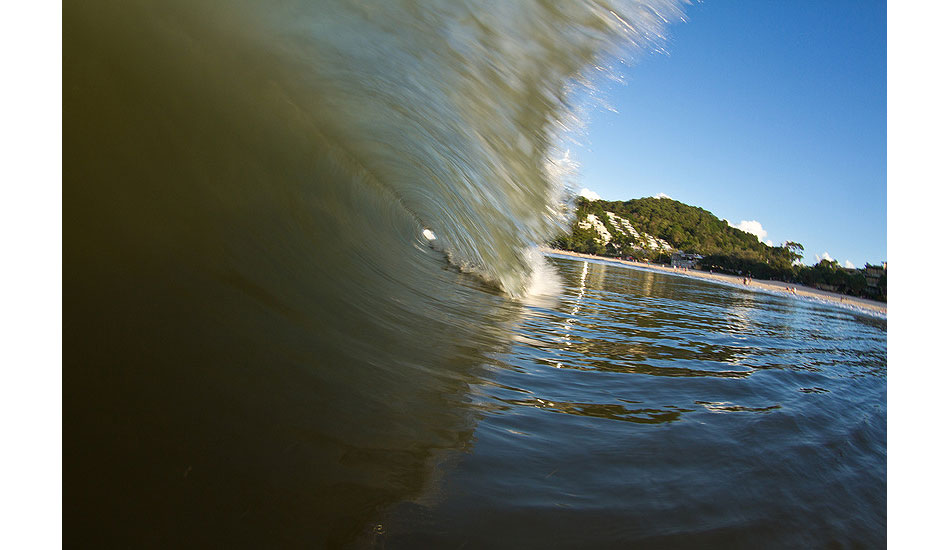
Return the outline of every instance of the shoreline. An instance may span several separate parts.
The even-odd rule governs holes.
[[[846,305],[852,308],[887,316],[887,307],[886,303],[821,290],[799,284],[777,281],[753,279],[747,284],[742,284],[743,277],[718,273],[711,273],[694,269],[676,269],[671,266],[642,262],[617,259],[556,249],[543,246],[539,248],[543,254],[554,254],[595,260],[662,272],[699,279],[711,280],[745,288],[754,288],[774,293],[803,298],[810,298],[831,305]],[[794,294],[785,288],[794,289]]]

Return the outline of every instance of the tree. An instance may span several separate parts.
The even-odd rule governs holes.
[[[590,200],[580,197],[575,200],[576,220],[586,220],[592,215],[599,219],[610,234],[609,244],[605,243],[592,227],[584,228],[575,220],[570,233],[556,238],[554,245],[563,249],[600,255],[617,254],[645,259],[660,260],[665,256],[661,251],[649,249],[645,238],[649,236],[665,240],[671,245],[684,251],[698,253],[707,258],[701,263],[708,268],[731,273],[751,274],[758,278],[768,278],[812,284],[823,283],[847,289],[850,285],[846,272],[835,263],[807,267],[800,264],[805,247],[796,241],[787,241],[780,246],[770,246],[760,242],[756,236],[733,227],[706,210],[669,199],[642,198],[625,201]],[[616,225],[616,217],[626,221],[641,235],[638,239]]]
[[[867,283],[864,274],[858,271],[849,276],[848,283],[849,289],[852,294],[856,296],[862,295],[865,291],[867,287]]]
[[[804,247],[799,243],[792,241],[786,241],[781,247],[786,250],[791,260],[792,265],[797,261],[803,259],[803,253]]]
[[[588,238],[581,244],[580,248],[581,248],[580,252],[596,255],[606,255],[606,247],[598,238]]]

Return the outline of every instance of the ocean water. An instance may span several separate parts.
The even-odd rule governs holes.
[[[87,0],[63,5],[63,545],[94,548],[248,547],[359,548],[385,547],[881,546],[884,534],[886,321],[854,312],[685,279],[542,256],[533,250],[567,223],[570,174],[558,146],[577,125],[575,100],[616,61],[661,47],[665,26],[683,15],[679,2],[413,1]]]
[[[469,441],[440,468],[439,483],[418,499],[395,506],[379,524],[380,536],[391,548],[453,547],[582,548],[873,548],[886,546],[886,320],[842,308],[671,275],[561,257],[548,258],[565,284],[558,295],[518,305],[509,344],[485,352],[483,377],[470,388],[472,406],[482,412]]]

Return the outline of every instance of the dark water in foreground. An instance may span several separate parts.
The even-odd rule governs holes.
[[[96,363],[94,379],[74,380],[68,399],[66,522],[68,546],[202,547],[515,548],[748,548],[883,547],[885,543],[886,443],[886,321],[827,306],[667,275],[549,257],[564,285],[560,295],[510,300],[447,267],[436,252],[420,247],[416,252],[434,272],[444,298],[395,294],[357,329],[346,313],[319,327],[267,305],[251,293],[246,307],[263,307],[262,325],[248,331],[240,315],[201,330],[210,315],[196,312],[184,335],[172,332],[150,314],[148,323],[175,347],[139,356],[134,364]],[[155,334],[128,339],[126,346],[153,341]],[[205,300],[205,311],[216,312],[222,303]],[[150,304],[151,314],[175,309]],[[411,313],[428,310],[426,324]],[[166,302],[182,299],[172,291]]]

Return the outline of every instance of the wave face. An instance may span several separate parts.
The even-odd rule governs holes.
[[[532,265],[525,249],[549,237],[564,223],[564,186],[555,144],[573,124],[567,97],[588,72],[628,48],[651,47],[678,8],[675,2],[341,1],[300,2],[91,0],[64,4],[64,376],[65,524],[67,540],[95,546],[338,546],[363,542],[379,509],[422,492],[440,455],[466,446],[476,420],[465,393],[486,356],[505,347],[514,314],[510,300],[529,292]],[[436,234],[435,249],[421,236],[425,228]]]

